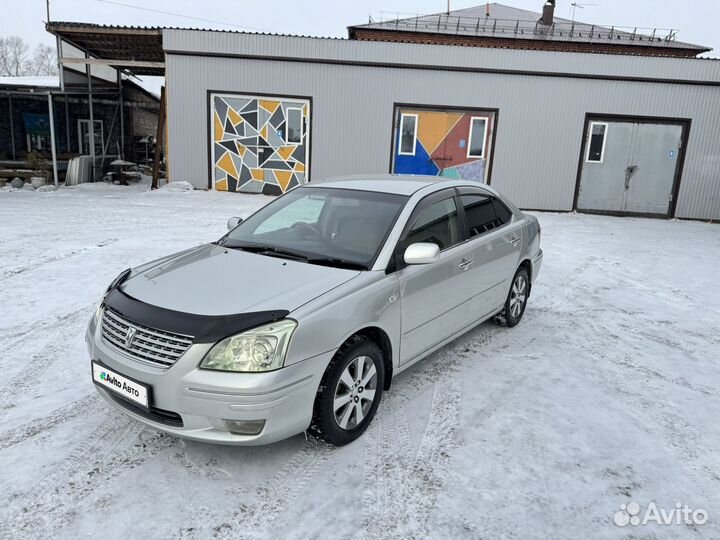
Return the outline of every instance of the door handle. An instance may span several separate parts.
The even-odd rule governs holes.
[[[473,260],[471,259],[462,259],[462,261],[458,264],[458,268],[462,270],[466,270],[473,264]]]
[[[631,165],[626,168],[625,175],[625,189],[628,190],[630,185],[630,181],[633,176],[636,172],[639,166],[635,165]]]
[[[513,236],[509,241],[513,246],[517,246],[520,240],[520,237],[518,236]]]

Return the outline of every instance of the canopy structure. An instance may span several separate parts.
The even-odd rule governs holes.
[[[117,93],[121,140],[124,141],[123,106],[123,77],[148,76],[165,76],[165,67],[163,45],[163,29],[159,27],[144,27],[112,26],[74,22],[48,21],[45,29],[56,37],[60,72],[59,91],[48,90],[48,104],[50,120],[54,178],[57,186],[57,163],[55,149],[56,145],[53,120],[53,94],[77,93],[79,89],[88,96],[89,108],[89,125],[94,127],[93,94]],[[89,130],[89,147],[93,165],[92,178],[96,175],[95,128]],[[124,146],[119,157],[124,158]]]
[[[46,24],[47,31],[56,36],[59,40],[85,52],[88,58],[80,58],[62,55],[59,60],[62,65],[105,65],[137,75],[163,76],[165,72],[164,55],[162,39],[162,27],[147,27],[109,26],[85,23],[51,21]]]

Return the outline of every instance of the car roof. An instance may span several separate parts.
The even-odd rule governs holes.
[[[339,176],[308,183],[304,187],[316,187],[350,189],[379,192],[409,196],[429,186],[434,185],[439,188],[444,186],[451,187],[458,182],[445,178],[436,176],[408,175],[368,175]]]

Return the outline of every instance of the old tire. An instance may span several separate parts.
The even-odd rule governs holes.
[[[340,348],[331,361],[323,376],[315,399],[312,422],[309,430],[312,435],[336,446],[342,446],[355,440],[366,430],[375,414],[381,399],[384,382],[384,368],[382,352],[376,344],[366,338],[355,336]]]
[[[521,320],[525,310],[530,290],[530,281],[528,272],[526,268],[520,267],[513,278],[503,310],[494,319],[497,324],[508,327],[515,327]]]

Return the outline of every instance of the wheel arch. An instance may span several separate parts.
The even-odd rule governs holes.
[[[529,258],[525,258],[518,266],[518,270],[521,268],[525,268],[528,273],[529,282],[528,285],[528,298],[532,290],[533,274],[532,262]]]
[[[361,328],[355,331],[343,341],[338,350],[342,348],[349,341],[357,337],[365,338],[376,344],[380,349],[383,355],[384,371],[384,381],[383,390],[389,390],[393,374],[393,354],[392,343],[386,331],[378,326],[370,325]]]
[[[529,258],[525,258],[518,266],[518,269],[523,268],[527,270],[530,281],[532,284],[533,274],[532,263]]]

